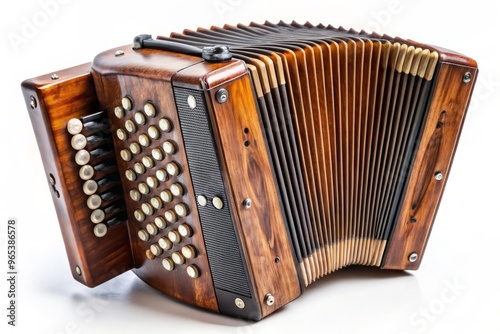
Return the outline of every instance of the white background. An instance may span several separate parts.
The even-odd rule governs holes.
[[[452,2],[397,0],[347,1],[343,4],[321,0],[286,1],[252,0],[116,1],[26,0],[1,2],[0,15],[1,28],[0,97],[2,108],[0,119],[0,189],[1,193],[0,210],[0,325],[2,333],[27,332],[47,334],[75,333],[188,332],[211,333],[296,333],[309,332],[414,334],[419,333],[500,333],[500,297],[497,274],[500,231],[498,157],[500,114],[498,109],[500,85],[498,32],[500,28],[497,8],[490,1]],[[455,158],[453,167],[422,265],[418,271],[405,273],[383,271],[371,268],[344,269],[314,284],[300,297],[275,314],[257,323],[228,318],[183,305],[152,290],[132,274],[126,274],[94,289],[86,288],[72,279],[36,143],[20,89],[21,80],[90,61],[98,53],[109,48],[131,43],[132,37],[142,32],[156,35],[214,25],[259,22],[267,20],[321,23],[348,28],[373,30],[455,50],[478,60],[480,75]],[[6,224],[9,217],[18,219],[19,272],[16,328],[7,325]]]

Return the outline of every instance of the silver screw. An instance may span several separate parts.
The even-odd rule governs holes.
[[[240,298],[236,298],[235,300],[235,304],[238,308],[243,309],[245,306],[245,302],[241,299]]]
[[[59,78],[59,76],[55,73],[51,75],[51,79],[54,80],[60,79]]]
[[[463,77],[463,82],[465,83],[469,83],[472,79],[472,74],[470,72],[466,72]]]
[[[247,209],[249,209],[250,208],[252,204],[252,200],[250,198],[246,198],[243,202],[243,206]]]
[[[117,50],[114,55],[115,55],[115,57],[121,56],[124,55],[124,51],[120,50]]]
[[[75,269],[76,273],[80,276],[82,273],[81,268],[78,266],[76,266]]]
[[[30,96],[30,105],[32,109],[35,109],[37,106],[37,102],[35,97],[34,96]]]
[[[414,262],[416,262],[418,258],[418,254],[416,253],[412,253],[411,255],[410,253],[409,260],[409,261],[413,263]]]
[[[435,179],[439,181],[443,179],[443,174],[439,171],[437,171],[434,175]]]
[[[265,302],[268,306],[272,306],[274,304],[275,300],[273,295],[269,293],[267,294],[266,294],[265,298]]]
[[[223,88],[216,92],[216,99],[219,103],[223,103],[227,101],[228,99],[228,91],[225,89]]]

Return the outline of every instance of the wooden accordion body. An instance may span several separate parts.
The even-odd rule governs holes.
[[[421,261],[454,154],[477,73],[477,63],[459,54],[405,40],[324,26],[265,23],[188,31],[155,40],[199,47],[227,44],[233,59],[215,62],[178,52],[128,46],[105,51],[91,63],[25,81],[22,86],[54,200],[74,278],[92,288],[130,269],[153,287],[181,301],[224,314],[258,320],[298,297],[305,287],[321,277],[348,265],[367,265],[400,270],[417,269]]]

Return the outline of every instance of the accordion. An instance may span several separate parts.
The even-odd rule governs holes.
[[[349,265],[375,266],[384,269],[413,270],[419,267],[449,171],[477,74],[476,61],[451,51],[398,38],[322,25],[268,22],[185,31],[155,38],[139,34],[132,44],[98,54],[93,62],[23,81],[22,88],[53,198],[73,277],[91,288],[130,270],[152,287],[180,301],[226,315],[259,320],[298,297],[313,281]]]

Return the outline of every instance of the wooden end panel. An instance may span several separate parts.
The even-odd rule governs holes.
[[[430,104],[428,116],[425,123],[421,140],[418,145],[414,164],[411,170],[407,189],[403,199],[400,214],[397,219],[392,236],[390,237],[384,259],[381,267],[385,269],[392,269],[413,270],[419,267],[446,182],[471,96],[477,74],[477,68],[454,63],[444,63],[439,64],[435,86]]]
[[[72,118],[78,118],[99,111],[95,91],[90,73],[90,64],[86,64],[57,72],[59,78],[54,80],[50,74],[27,80],[22,83],[22,89],[37,141],[57,214],[69,261],[72,274],[76,280],[90,287],[98,285],[132,268],[132,260],[126,225],[122,224],[109,228],[107,234],[101,238],[96,237],[93,232],[94,225],[90,220],[91,211],[86,204],[87,197],[82,190],[83,181],[79,177],[80,166],[74,161],[75,151],[71,146],[71,136],[66,129],[67,121]]]
[[[255,297],[261,308],[263,317],[280,308],[300,295],[301,290],[298,272],[290,244],[274,179],[250,81],[248,73],[235,80],[209,90],[211,105],[215,122],[216,136],[222,148],[223,163],[231,199],[232,210],[246,258],[249,273],[254,286]],[[228,99],[223,103],[217,102],[216,94],[221,89],[227,89]],[[274,303],[267,303],[272,295]]]

